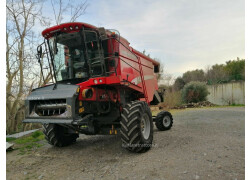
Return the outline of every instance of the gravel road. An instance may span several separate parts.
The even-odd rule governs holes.
[[[18,155],[17,151],[7,152],[7,179],[56,179],[121,179],[178,179],[182,180],[193,179],[214,179],[237,180],[244,179],[245,171],[245,111],[244,107],[225,107],[223,108],[210,108],[192,109],[173,111],[174,123],[172,130],[161,132],[154,128],[154,147],[148,152],[141,154],[137,154],[131,153],[121,148],[120,136],[89,136],[81,135],[75,144],[68,147],[60,148],[56,148],[46,144],[40,148],[31,152],[30,154]]]

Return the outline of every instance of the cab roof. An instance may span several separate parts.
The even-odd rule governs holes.
[[[48,28],[43,31],[42,32],[42,36],[47,39],[53,36],[55,33],[60,31],[61,32],[79,32],[82,27],[90,29],[96,29],[98,28],[94,26],[86,23],[74,22],[70,22],[68,23],[64,23],[59,25],[53,26]]]

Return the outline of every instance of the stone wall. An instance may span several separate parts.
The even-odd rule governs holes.
[[[245,104],[245,82],[243,81],[239,81],[241,82],[233,82],[229,83],[212,85],[208,85],[208,90],[210,93],[207,98],[210,102],[218,105],[222,105],[241,104]]]

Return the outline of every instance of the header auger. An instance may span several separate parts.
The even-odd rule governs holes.
[[[44,41],[37,49],[38,52],[37,57],[40,64],[45,85],[32,91],[25,101],[26,109],[26,118],[23,122],[39,123],[43,123],[43,131],[48,142],[55,146],[65,146],[75,142],[80,133],[89,135],[102,134],[116,134],[120,133],[123,146],[127,149],[134,152],[145,152],[152,146],[153,134],[153,121],[156,121],[156,125],[159,130],[167,130],[171,128],[173,122],[173,118],[169,112],[161,112],[156,117],[152,117],[151,111],[148,105],[155,105],[163,101],[163,95],[157,91],[158,87],[156,75],[159,71],[159,63],[131,47],[126,39],[120,36],[119,32],[114,30],[107,30],[103,28],[98,28],[89,24],[72,22],[59,25],[46,29],[42,33]],[[48,79],[53,81],[49,84]]]

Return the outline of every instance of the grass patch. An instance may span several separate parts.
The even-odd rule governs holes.
[[[152,116],[157,116],[157,114],[161,111],[159,110],[155,110],[153,111],[152,112]]]
[[[237,106],[242,107],[243,106],[244,107],[246,105],[242,104],[233,104],[230,106]]]
[[[14,143],[21,144],[25,144],[29,143],[36,142],[40,141],[44,139],[44,135],[42,134],[38,136],[39,135],[35,135],[35,137],[33,136],[33,132],[31,136],[29,136],[21,138],[19,138],[13,141]]]
[[[36,131],[32,133],[32,137],[34,138],[38,138],[40,136],[44,134],[40,131]]]
[[[232,104],[230,105],[217,105],[210,107],[213,108],[220,108],[233,107],[245,107],[245,105],[243,104]]]
[[[15,144],[16,144],[16,149],[19,149],[19,155],[22,155],[33,150],[34,149],[36,149],[42,146],[43,145],[38,142],[44,139],[44,134],[40,131],[35,131],[30,135],[19,138],[6,138],[7,143],[8,142],[11,142]]]
[[[14,137],[6,137],[6,142],[11,142],[17,139]]]
[[[19,149],[19,153],[17,154],[21,155],[25,155],[23,154],[28,153],[34,149],[36,149],[44,145],[37,143],[29,143],[19,148],[17,149]]]

